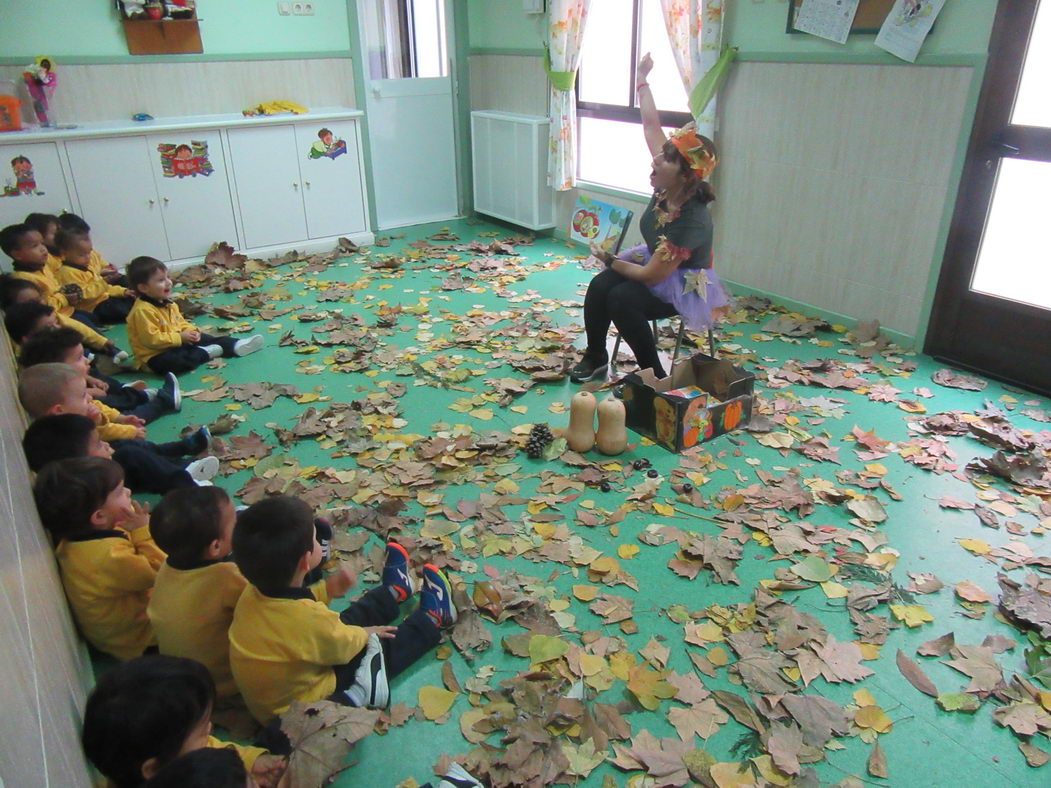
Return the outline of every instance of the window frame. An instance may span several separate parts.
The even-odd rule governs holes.
[[[579,78],[575,83],[574,89],[576,104],[578,146],[581,137],[580,118],[588,118],[633,123],[641,125],[641,109],[638,103],[636,90],[641,30],[640,18],[642,0],[634,0],[632,4],[632,26],[629,72],[630,79],[627,87],[628,97],[624,105],[581,101]],[[692,117],[688,111],[682,112],[657,109],[662,128],[679,128],[690,122]],[[580,158],[578,154],[577,159],[577,177],[580,178]],[[582,70],[585,65],[581,63]]]

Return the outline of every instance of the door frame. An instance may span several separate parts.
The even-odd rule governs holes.
[[[471,187],[469,122],[470,108],[467,0],[444,0],[446,13],[446,49],[448,60],[447,68],[452,90],[454,154],[456,159],[454,170],[457,176],[458,214],[465,217],[472,202]],[[370,232],[378,232],[374,177],[372,170],[371,130],[366,101],[368,87],[358,5],[359,0],[346,0],[356,107],[364,112],[361,141],[365,181],[368,198],[368,218]]]
[[[995,143],[1015,144],[1030,136],[1023,127],[1013,127],[1008,135],[997,135],[1009,122],[1029,38],[1040,0],[1000,0],[990,37],[989,54],[946,243],[944,255],[925,336],[924,352],[942,361],[1032,389],[1051,391],[1051,377],[1041,382],[1021,381],[1011,370],[1031,368],[1034,355],[1026,343],[995,342],[994,335],[1012,334],[1034,342],[1048,322],[1048,310],[971,290],[970,285],[977,260],[999,169],[998,159],[1017,157]],[[961,355],[959,345],[964,340],[972,347]],[[991,319],[983,323],[978,320],[978,309]]]

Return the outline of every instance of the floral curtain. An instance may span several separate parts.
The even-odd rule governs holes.
[[[549,183],[556,189],[562,191],[572,188],[576,182],[576,105],[574,87],[587,15],[592,0],[550,0],[548,48],[545,64],[551,85],[550,94]]]
[[[716,104],[714,95],[733,55],[733,49],[721,54],[723,10],[724,0],[661,0],[666,28],[679,71],[690,99],[690,109],[700,133],[713,138]]]

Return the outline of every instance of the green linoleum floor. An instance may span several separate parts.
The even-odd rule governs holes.
[[[254,326],[268,337],[265,351],[183,377],[184,391],[212,388],[219,376],[228,384],[287,383],[323,399],[301,403],[282,396],[265,410],[186,398],[181,416],[168,416],[150,427],[151,440],[168,439],[185,423],[207,423],[228,412],[247,418],[232,435],[257,434],[300,466],[352,470],[359,465],[312,438],[279,447],[272,426],[289,429],[304,410],[384,394],[389,383],[405,384],[396,415],[378,415],[368,426],[388,443],[366,451],[372,475],[358,474],[359,490],[376,488],[373,504],[398,483],[382,476],[384,468],[410,454],[396,434],[431,436],[465,423],[481,433],[540,422],[564,427],[569,415],[555,412],[578,389],[566,380],[539,383],[509,404],[527,409],[523,414],[484,399],[487,378],[529,379],[503,362],[505,353],[537,353],[569,323],[579,323],[583,288],[590,277],[563,242],[541,238],[516,250],[522,259],[450,250],[449,257],[410,259],[394,272],[367,267],[367,259],[415,251],[409,245],[448,227],[461,240],[432,242],[445,247],[511,235],[492,225],[462,221],[409,228],[390,244],[309,272],[303,262],[260,273],[267,308],[296,306],[360,316],[377,344],[366,372],[338,373],[325,366],[335,350],[277,346],[286,331],[312,346],[320,322],[298,322],[290,312]],[[895,401],[879,402],[854,391],[796,384],[774,390],[757,381],[764,414],[775,415],[774,403],[821,397],[842,402],[811,405],[791,413],[795,425],[839,448],[839,463],[813,461],[792,450],[770,448],[743,431],[678,456],[629,436],[634,446],[620,461],[648,458],[664,478],[654,501],[676,507],[669,517],[644,505],[615,526],[585,527],[576,522],[579,511],[616,510],[642,480],[639,472],[614,482],[612,491],[569,490],[547,509],[578,543],[613,557],[624,544],[641,548],[635,556],[617,560],[637,580],[638,592],[625,585],[603,586],[582,566],[542,559],[535,548],[543,541],[522,502],[505,505],[506,525],[491,532],[468,519],[445,542],[466,586],[511,572],[537,579],[530,592],[576,625],[560,636],[577,645],[584,631],[622,638],[636,656],[652,638],[670,649],[667,668],[680,674],[695,673],[690,656],[707,650],[684,642],[684,627],[667,615],[674,604],[691,611],[750,604],[761,581],[772,581],[804,556],[780,556],[744,530],[743,554],[736,568],[739,584],[718,584],[707,569],[689,581],[667,568],[678,546],[641,543],[636,537],[654,523],[714,537],[723,531],[712,519],[728,496],[759,481],[758,470],[781,477],[794,468],[802,481],[863,493],[856,484],[835,478],[841,470],[866,471],[849,436],[855,425],[888,441],[909,440],[908,414]],[[1015,648],[996,657],[1006,677],[1025,672],[1022,635],[995,616],[998,563],[962,549],[959,538],[981,539],[994,548],[1021,541],[1037,555],[1046,552],[1038,498],[1024,500],[1001,479],[983,490],[961,477],[923,470],[892,451],[877,460],[900,501],[877,489],[872,494],[887,508],[887,521],[866,530],[887,537],[881,552],[898,555],[888,577],[903,588],[913,573],[934,573],[946,587],[914,598],[935,620],[913,628],[894,627],[874,658],[860,663],[875,674],[857,683],[830,683],[819,677],[800,691],[850,705],[857,690],[868,690],[894,723],[878,740],[888,762],[889,780],[876,779],[865,771],[872,746],[853,734],[837,738],[823,761],[801,767],[824,785],[855,776],[871,784],[1003,786],[1046,785],[1048,772],[1027,767],[1014,735],[992,719],[997,703],[989,699],[975,715],[944,712],[905,680],[894,663],[898,648],[919,662],[941,693],[960,693],[969,679],[933,658],[915,656],[920,643],[953,631],[957,643],[976,644],[992,633],[1019,641]],[[438,757],[469,752],[457,721],[471,705],[466,694],[458,696],[444,725],[420,719],[367,738],[351,753],[356,765],[337,779],[336,786],[392,786],[410,777],[424,783]],[[414,539],[425,522],[444,522],[440,507],[493,494],[502,477],[515,483],[522,498],[531,498],[545,471],[572,476],[579,470],[560,462],[530,461],[520,454],[500,458],[503,469],[471,465],[465,477],[400,491],[412,521],[406,532]],[[1016,407],[1009,415],[1016,427],[1038,431],[1045,426],[1019,413],[1033,397],[992,383],[981,393],[941,387],[930,378],[941,365],[919,354],[887,360],[883,372],[858,372],[868,386],[886,381],[931,414],[957,410],[973,414],[987,400]],[[748,369],[780,367],[793,359],[864,363],[833,330],[796,341],[759,331],[773,312],[753,319],[741,308],[717,338]],[[512,621],[488,625],[495,643],[469,661],[455,649],[449,660],[461,685],[485,666],[496,668],[490,686],[529,669],[528,660],[506,653],[500,639],[526,631]],[[840,643],[856,639],[844,600],[812,587],[780,594],[801,613],[814,616]],[[632,599],[637,634],[624,635],[572,596],[576,584]],[[974,513],[939,507],[943,495],[973,503],[990,491],[1019,512],[998,520],[1018,522],[1020,535],[984,527]],[[442,685],[442,661],[428,656],[393,682],[393,702],[415,707],[420,687]],[[703,509],[677,502],[672,471],[706,453]],[[747,729],[731,719],[706,741],[693,741],[720,762],[739,762],[758,753],[733,749]],[[685,704],[663,699],[657,710],[627,714],[634,735],[677,736],[667,714]],[[844,505],[818,502],[805,517],[773,509],[785,520],[853,530]],[[993,596],[979,619],[967,618],[952,588],[968,579]],[[577,785],[656,785],[604,762]],[[747,694],[730,676],[735,654],[726,642],[711,644],[730,656],[730,665],[700,678],[708,689]],[[960,471],[973,457],[989,457],[994,450],[969,437],[948,437]],[[827,544],[823,555],[847,573],[844,550],[865,551],[856,544]],[[597,699],[606,703],[632,702],[619,679]],[[250,467],[219,482],[233,494],[254,476]],[[343,301],[318,302],[337,282],[356,286]],[[455,270],[476,282],[467,289],[441,289]],[[450,387],[413,385],[422,368]],[[209,295],[212,305],[237,306],[240,293]],[[388,327],[376,327],[382,314],[399,305],[404,309]],[[230,324],[205,315],[194,322],[222,329]],[[527,324],[533,327],[509,337],[509,326]],[[907,376],[900,375],[903,360],[917,365]],[[889,618],[887,604],[868,612]],[[912,394],[917,387],[930,389],[930,398]],[[1044,733],[1032,742],[1050,750]],[[111,332],[121,345],[123,327]],[[1009,572],[1019,581],[1026,569]]]

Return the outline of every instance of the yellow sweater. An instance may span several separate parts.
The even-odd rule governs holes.
[[[310,588],[287,589],[279,596],[268,596],[249,584],[239,599],[230,630],[230,662],[234,677],[249,710],[260,723],[266,724],[296,701],[313,702],[331,695],[336,690],[335,666],[347,663],[365,648],[368,637],[364,628],[343,624],[338,613],[327,608],[328,596],[323,583]]]
[[[110,263],[104,259],[100,253],[96,250],[92,249],[90,256],[88,265],[93,272],[101,276],[104,270],[110,266]]]
[[[182,346],[181,331],[194,329],[194,325],[183,317],[179,308],[174,302],[161,303],[140,296],[136,301],[127,319],[127,333],[133,354],[139,367],[144,370],[148,361],[163,351]]]
[[[62,259],[50,253],[49,252],[47,260],[46,267],[51,270],[53,274],[57,277],[62,264]]]
[[[87,325],[72,317],[56,312],[60,326],[73,328],[80,334],[84,345],[94,350],[103,350],[108,344],[108,340],[96,331]]]
[[[96,423],[97,430],[100,439],[107,442],[124,439],[133,439],[137,437],[137,429],[134,425],[115,422],[121,415],[119,411],[97,400],[93,400],[94,404],[99,411],[100,415]]]
[[[38,270],[27,270],[16,267],[13,272],[13,276],[31,282],[36,285],[44,302],[54,307],[55,311],[61,315],[69,316],[73,314],[74,309],[67,299],[65,295],[60,292],[60,284],[54,273],[46,265]]]
[[[125,288],[107,283],[101,276],[89,267],[81,267],[64,261],[57,275],[58,282],[62,285],[73,283],[81,287],[82,297],[76,308],[91,312],[101,303],[111,297],[122,297],[126,295]]]
[[[209,736],[206,742],[205,746],[211,748],[220,748],[233,749],[241,759],[247,771],[251,771],[257,759],[262,755],[267,753],[266,749],[221,741],[213,736]]]
[[[234,696],[238,692],[231,670],[228,632],[237,602],[247,583],[233,561],[204,562],[191,568],[174,568],[169,561],[160,568],[147,610],[156,635],[161,654],[195,659],[207,667],[215,681],[218,697]]]
[[[82,536],[61,541],[55,550],[65,591],[75,619],[84,637],[95,647],[123,661],[142,655],[144,649],[156,642],[146,612],[148,597],[156,576],[157,569],[164,561],[165,555],[154,542],[147,526],[129,532],[119,528],[111,530],[96,530]]]

